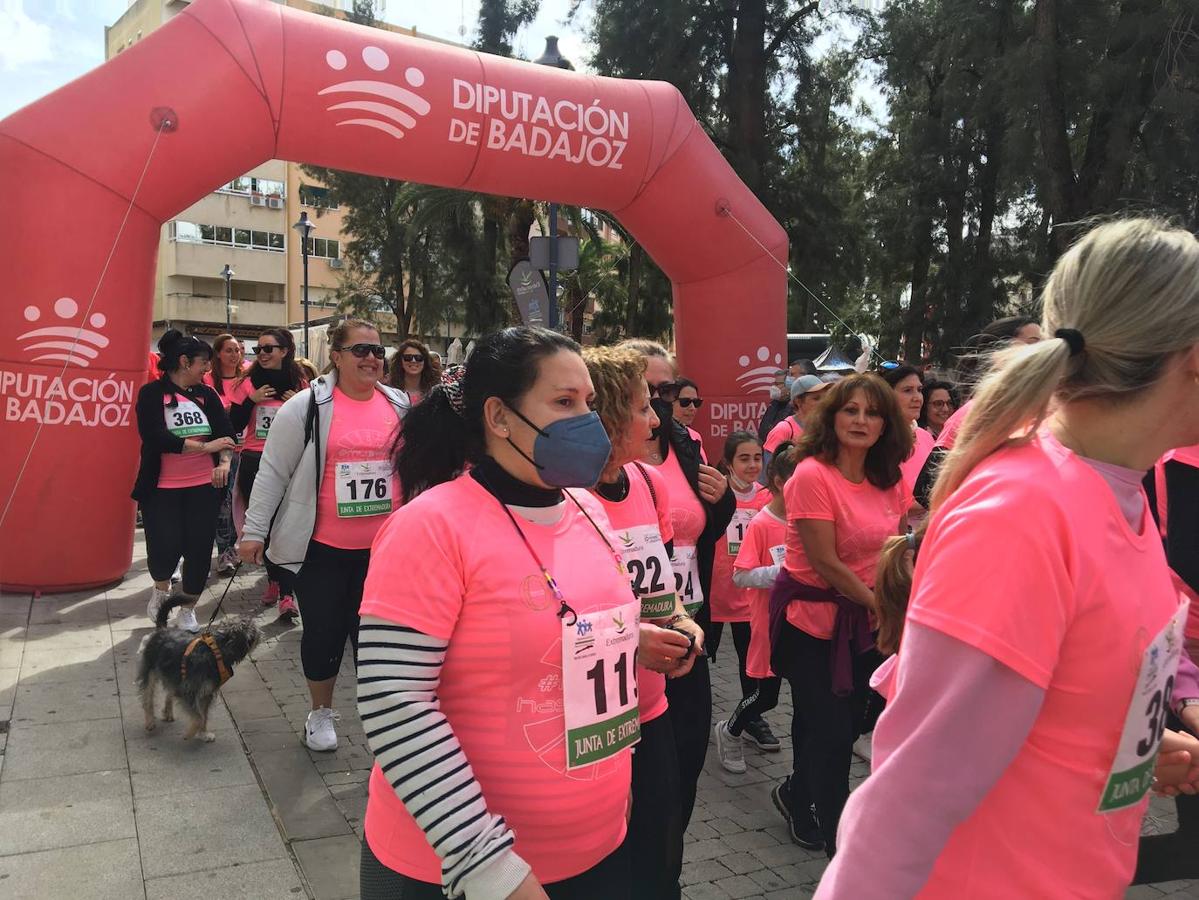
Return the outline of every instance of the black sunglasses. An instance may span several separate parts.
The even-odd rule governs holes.
[[[419,354],[402,354],[401,358],[403,362],[413,363],[424,362],[424,357]]]
[[[269,354],[282,348],[278,345],[260,345],[253,346],[252,351],[255,355],[265,354]]]
[[[676,402],[678,402],[681,407],[688,408],[693,406],[697,409],[701,408],[704,402],[702,398],[685,398],[679,397]]]
[[[348,351],[355,357],[361,359],[373,354],[374,357],[381,360],[385,358],[386,348],[380,344],[358,343],[347,347],[335,348],[340,351]]]
[[[672,382],[664,382],[658,385],[649,385],[649,392],[651,397],[657,396],[664,400],[672,402],[677,399],[681,388],[679,384]]]

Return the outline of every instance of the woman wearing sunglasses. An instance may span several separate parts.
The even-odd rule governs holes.
[[[407,338],[399,347],[393,359],[388,384],[407,393],[410,400],[415,405],[427,394],[438,381],[438,373],[426,346],[419,341]]]
[[[673,404],[679,393],[673,360],[665,348],[653,341],[636,339],[623,342],[618,348],[634,350],[647,359],[646,379],[651,391],[651,404],[661,423],[649,441],[643,462],[655,467],[667,483],[674,540],[672,563],[676,586],[686,610],[702,628],[710,627],[710,612],[706,599],[710,593],[716,544],[732,519],[736,501],[725,476],[707,463],[700,443],[678,422],[673,421]],[[682,827],[685,831],[693,810],[697,787],[709,744],[712,704],[710,674],[706,657],[699,657],[688,674],[667,682],[667,694],[679,766]]]
[[[254,495],[248,509],[240,552],[246,562],[267,561],[294,573],[296,595],[304,623],[300,654],[313,706],[305,726],[304,743],[314,751],[333,751],[338,745],[331,699],[348,637],[357,659],[358,615],[372,542],[380,526],[398,504],[398,487],[389,457],[390,439],[411,403],[403,393],[381,383],[385,352],[374,324],[348,319],[330,331],[332,369],[280,406],[262,457]]]
[[[691,427],[704,401],[699,395],[698,386],[694,381],[684,377],[679,377],[675,383],[678,393],[673,405],[674,419],[684,426],[693,440],[701,441],[700,434]]]
[[[285,401],[307,386],[307,381],[295,358],[296,348],[292,335],[286,329],[270,328],[261,333],[258,343],[253,349],[255,361],[235,389],[229,413],[235,431],[241,434],[241,459],[238,471],[237,484],[244,506],[249,507],[268,434],[279,409]],[[293,619],[298,613],[286,571],[267,561],[267,584],[261,599],[264,606],[279,604],[280,618]]]

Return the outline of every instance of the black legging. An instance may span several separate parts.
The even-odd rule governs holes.
[[[782,679],[778,677],[755,680],[755,688],[750,694],[744,695],[738,704],[728,722],[728,732],[735,736],[741,734],[749,723],[754,721],[777,706]]]
[[[680,788],[681,823],[684,832],[689,823],[695,804],[698,779],[703,769],[709,742],[712,710],[710,673],[707,657],[698,657],[688,675],[666,681],[666,692],[675,740]]]
[[[679,800],[680,784],[672,718],[665,713],[642,725],[640,741],[635,745],[632,766],[632,808],[626,840],[630,855],[630,865],[635,874],[631,896],[636,900],[679,900],[684,838]]]
[[[155,582],[168,582],[182,558],[183,562],[182,590],[186,594],[197,597],[204,590],[209,573],[222,491],[208,484],[184,488],[157,488],[141,504],[149,571]]]
[[[254,451],[242,451],[241,458],[237,474],[238,484],[245,507],[249,507],[253,486],[261,463],[262,453]],[[263,557],[268,579],[280,585],[283,592],[289,593],[293,590],[294,578],[291,572]],[[299,563],[299,560],[287,560],[286,563]],[[269,547],[269,535],[264,545]]]
[[[1171,833],[1142,837],[1139,842],[1137,865],[1132,884],[1199,879],[1199,796],[1178,795],[1175,800],[1179,829]],[[1182,723],[1171,714],[1168,719],[1167,726],[1176,730],[1182,730]]]
[[[882,660],[874,649],[855,656],[853,662],[853,692],[846,698],[833,694],[830,662],[832,642],[813,637],[785,622],[779,639],[782,646],[781,658],[788,662],[788,670],[780,673],[789,682],[794,706],[792,737],[795,754],[789,792],[793,811],[814,804],[829,857],[835,852],[837,827],[848,796],[853,743],[863,731],[868,714],[869,676]]]
[[[705,629],[705,648],[710,661],[715,661],[724,626],[729,625],[738,659],[738,670],[743,698],[753,693],[756,687],[756,679],[750,678],[746,673],[747,656],[751,637],[750,622],[712,622]]]
[[[359,611],[370,555],[369,549],[351,550],[333,547],[311,540],[305,560],[295,579],[296,597],[304,625],[301,641],[301,658],[305,677],[312,681],[324,681],[338,675],[347,639],[351,642],[356,667],[358,645]]]

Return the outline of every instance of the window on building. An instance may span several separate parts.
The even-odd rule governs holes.
[[[339,205],[330,201],[328,188],[311,185],[301,184],[299,190],[300,201],[302,206],[326,209],[338,209]]]
[[[255,193],[259,194],[284,196],[285,186],[282,181],[246,176],[241,176],[218,188],[218,192],[245,194]]]
[[[170,239],[175,241],[201,243],[281,253],[285,251],[285,235],[281,233],[191,223],[183,221],[174,221],[170,224],[169,233]]]
[[[339,241],[329,239],[313,238],[310,250],[310,255],[317,258],[340,259],[340,246]]]

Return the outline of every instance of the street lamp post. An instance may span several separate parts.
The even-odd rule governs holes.
[[[303,293],[302,297],[303,313],[303,337],[304,357],[308,359],[309,351],[309,290],[308,267],[310,238],[311,232],[315,229],[315,225],[310,222],[306,211],[302,211],[299,219],[292,227],[300,234],[301,240],[302,265],[303,273]]]
[[[551,201],[548,208],[549,228],[549,295],[550,299],[548,321],[550,329],[557,329],[559,313],[558,306],[558,286],[557,282],[558,266],[558,203]],[[547,36],[545,50],[535,63],[574,71],[574,65],[559,53],[558,36]]]
[[[220,275],[225,279],[226,307],[226,315],[227,331],[231,333],[231,314],[232,310],[231,301],[231,279],[237,273],[226,263]]]

